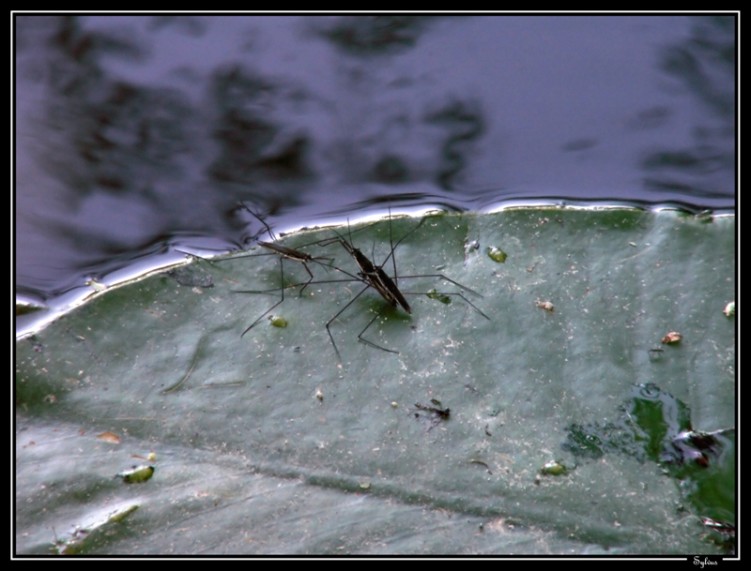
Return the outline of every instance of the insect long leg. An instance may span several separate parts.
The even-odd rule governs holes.
[[[327,330],[340,360],[339,352],[331,334],[330,325],[343,311],[369,288],[373,288],[393,307],[401,306],[407,313],[411,313],[411,308],[397,284],[397,273],[394,253],[397,246],[407,237],[424,223],[425,217],[417,225],[404,235],[394,245],[392,232],[389,224],[389,237],[391,248],[390,252],[382,265],[377,266],[349,241],[336,232],[336,237],[321,242],[322,246],[337,242],[352,256],[360,269],[359,276],[366,286],[331,320],[327,324]],[[429,277],[442,279],[469,293],[483,297],[477,292],[442,274],[420,274],[412,276],[402,276],[403,279],[412,278]],[[377,313],[358,335],[358,341],[384,351],[398,354],[398,351],[386,348],[371,341],[363,336],[381,314]],[[459,297],[486,319],[491,319],[464,295],[458,291],[442,295]],[[389,277],[383,270],[383,266],[387,261],[391,257],[394,270],[394,278]]]
[[[407,313],[411,313],[411,308],[398,287],[382,269],[382,266],[376,266],[358,249],[353,246],[351,242],[346,240],[338,234],[330,243],[339,242],[354,259],[360,269],[359,276],[366,286],[341,309],[326,325],[327,331],[341,363],[341,358],[331,333],[330,327],[334,320],[368,289],[372,287],[393,307],[400,305]],[[377,313],[358,335],[358,341],[387,352],[395,353],[399,352],[379,345],[367,339],[363,335],[381,314]]]
[[[374,263],[353,244],[352,237],[353,232],[349,230],[349,240],[335,230],[332,237],[307,244],[325,247],[337,243],[348,253],[359,269],[356,274],[334,265],[332,258],[317,258],[305,252],[273,243],[259,242],[257,243],[280,257],[280,288],[269,290],[238,290],[242,293],[263,293],[280,292],[280,299],[245,329],[243,336],[285,300],[284,290],[293,287],[300,287],[300,295],[311,284],[360,282],[363,286],[357,293],[326,322],[325,327],[339,362],[343,361],[335,339],[333,326],[336,320],[369,289],[373,289],[393,308],[401,307],[406,313],[411,314],[412,310],[404,294],[422,294],[446,303],[450,303],[450,298],[461,298],[475,311],[490,321],[490,317],[466,296],[470,295],[482,297],[478,292],[441,273],[406,275],[401,275],[402,280],[422,278],[440,279],[456,287],[459,291],[446,293],[430,292],[401,291],[397,283],[398,279],[395,256],[396,249],[403,241],[420,227],[430,217],[424,217],[395,242],[390,223],[389,232],[390,251],[380,266]],[[305,281],[284,285],[283,259],[290,259],[302,264],[309,278]],[[398,354],[399,351],[382,346],[367,338],[366,334],[379,317],[384,316],[383,312],[377,312],[357,335],[358,342],[386,352]],[[333,269],[343,274],[345,278],[320,280],[315,279],[310,263],[316,263],[323,266],[328,270]],[[392,262],[393,278],[383,270],[390,257]],[[259,218],[272,236],[271,229],[263,220]],[[327,264],[320,260],[328,260]]]
[[[280,277],[281,281],[280,285],[282,286],[279,291],[280,291],[280,299],[262,314],[244,330],[241,334],[241,338],[260,322],[261,320],[278,306],[284,301],[284,282],[283,260],[284,259],[280,258]],[[305,283],[306,285],[311,282],[310,281]],[[313,279],[311,274],[311,280]],[[244,291],[239,293],[245,293]]]
[[[483,297],[481,294],[462,284],[442,274],[414,274],[416,275],[402,276],[402,279],[431,278],[435,278],[444,280],[454,285],[464,291],[479,297]],[[491,318],[481,310],[471,301],[464,295],[460,292],[440,292],[440,295],[459,297],[477,312],[485,318],[491,321]],[[429,295],[429,297],[434,297],[428,293],[430,292],[422,292],[408,291],[403,293],[415,295]]]
[[[332,258],[323,257],[315,257],[298,249],[293,248],[278,244],[274,242],[267,242],[258,240],[257,243],[264,248],[281,257],[301,263],[310,277],[307,283],[302,286],[300,296],[307,286],[314,278],[308,263],[314,262],[327,268],[331,267]],[[264,219],[241,202],[241,206],[262,223],[270,237],[274,240],[277,240],[272,229]],[[319,260],[327,260],[330,264],[324,264]]]
[[[407,313],[411,313],[411,307],[392,279],[383,271],[382,266],[377,266],[371,261],[357,248],[338,234],[337,237],[326,241],[326,245],[337,242],[340,243],[345,250],[352,256],[360,269],[359,275],[359,279],[374,289],[390,304],[395,307],[399,304]]]
[[[341,309],[327,322],[325,326],[330,339],[333,346],[339,362],[341,363],[342,359],[339,351],[330,328],[334,321],[349,307],[368,289],[369,289],[370,285],[367,285],[359,292]]]
[[[331,327],[334,321],[360,297],[367,290],[375,286],[367,280],[353,275],[351,279],[320,280],[296,283],[269,290],[233,290],[239,293],[251,293],[258,294],[275,292],[286,289],[302,286],[312,283],[318,284],[337,283],[350,283],[354,281],[358,281],[365,284],[365,287],[360,291],[326,323],[326,329],[338,358],[341,363],[341,356],[332,334]],[[398,354],[398,352],[379,345],[363,337],[365,333],[375,320],[383,314],[377,313],[366,326],[358,335],[358,340],[366,344],[384,351]],[[249,326],[243,334],[243,335],[263,319],[263,317],[269,313],[283,301],[283,297]],[[391,304],[390,298],[385,299]]]
[[[383,314],[377,313],[369,322],[365,327],[358,335],[358,341],[375,348],[391,353],[395,354],[399,354],[399,351],[390,349],[377,344],[369,340],[364,337],[365,332],[369,329],[374,322]]]
[[[434,292],[431,296],[431,292],[403,292],[412,295],[428,295],[428,297],[433,297],[434,295],[447,296],[454,296],[459,297],[462,299],[477,312],[482,316],[488,320],[492,319],[481,310],[465,296],[459,292]],[[406,279],[413,276],[405,276]]]
[[[389,255],[394,263],[394,272],[395,276],[393,280],[383,271],[382,266],[376,266],[358,249],[339,235],[330,242],[339,242],[354,258],[361,270],[360,276],[383,297],[386,301],[395,306],[400,305],[407,313],[411,313],[411,308],[403,295],[396,282],[396,270],[394,250],[401,242],[424,222],[424,217],[420,223],[402,237],[393,245]],[[429,278],[435,278],[442,279],[471,294],[482,297],[482,295],[470,288],[442,274],[415,274],[407,276],[402,276],[402,279]],[[444,294],[461,297],[465,301],[481,315],[490,321],[490,318],[465,296],[457,292]],[[426,293],[424,292],[405,292],[409,293]]]
[[[326,268],[334,267],[329,264],[325,264],[319,260],[327,260],[331,261],[332,258],[314,257],[305,252],[273,243],[265,242],[258,242],[259,245],[271,251],[270,253],[280,256],[280,259],[286,259],[298,262],[304,267],[310,278],[308,284],[315,278],[308,264],[311,263],[316,263]],[[305,283],[300,293],[308,286]]]
[[[411,229],[406,233],[394,244],[392,240],[391,231],[391,225],[389,222],[390,251],[388,255],[381,266],[381,267],[387,263],[390,258],[393,264],[394,274],[394,281],[398,282],[395,259],[394,254],[395,250],[401,243],[405,239],[421,227],[423,223],[427,220],[427,217],[423,217],[418,224]],[[389,211],[389,218],[390,216],[390,209]]]
[[[402,276],[402,279],[430,278],[437,278],[442,279],[456,286],[464,291],[472,294],[482,298],[482,294],[481,294],[462,284],[448,277],[443,274],[413,274],[408,276]]]
[[[398,289],[398,277],[395,258],[394,253],[395,246],[393,242],[393,237],[391,219],[391,210],[390,205],[388,210],[389,218],[389,237],[390,251],[389,256],[392,260],[393,272],[393,280]],[[385,264],[388,260],[388,257],[384,262]],[[404,237],[401,238],[404,239]]]
[[[311,263],[316,263],[328,269],[333,267],[331,258],[321,257],[314,257],[306,252],[271,242],[267,242],[258,240],[257,243],[262,247],[279,256],[280,264],[280,299],[243,331],[241,338],[264,318],[267,315],[284,301],[284,289],[285,291],[283,266],[284,258],[301,263],[309,277],[307,281],[303,283],[298,295],[302,297],[303,291],[314,281],[314,275],[308,264]],[[265,220],[241,202],[241,206],[262,223],[271,238],[275,239],[273,231]],[[262,292],[248,290],[234,290],[238,293],[264,293]],[[320,260],[327,260],[329,263],[324,263]]]
[[[255,326],[267,315],[284,301],[284,290],[293,287],[302,286],[298,295],[302,296],[303,291],[314,281],[314,275],[306,263],[317,259],[312,258],[304,260],[297,257],[292,258],[288,255],[280,253],[279,261],[280,263],[280,287],[269,290],[231,290],[235,293],[268,293],[280,291],[280,299],[253,322],[242,332],[241,337],[242,337]],[[288,259],[294,259],[302,264],[309,276],[308,281],[285,286],[284,281],[284,258]],[[286,250],[293,250],[284,248]]]
[[[399,239],[396,244],[393,244],[391,232],[391,225],[389,225],[389,234],[391,245],[391,249],[389,254],[384,262],[388,261],[389,256],[392,259],[394,271],[394,281],[398,286],[398,280],[394,252],[396,247],[407,237],[417,230],[429,217],[423,217],[417,225]],[[442,274],[414,274],[407,276],[402,276],[402,279],[427,278],[438,278],[446,281],[467,292],[482,298],[482,295],[468,287]],[[445,293],[442,295],[456,296],[460,297],[469,305],[473,308],[481,315],[490,321],[490,318],[465,296],[460,293],[457,292],[453,293]],[[406,293],[419,293],[417,292],[403,292]]]

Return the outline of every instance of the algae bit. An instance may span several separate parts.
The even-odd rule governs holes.
[[[489,246],[487,249],[487,254],[490,259],[497,263],[505,263],[507,257],[507,253],[500,249],[494,246]]]
[[[539,474],[546,476],[559,476],[567,474],[569,470],[566,465],[556,460],[552,460],[545,463],[540,470]]]
[[[283,317],[279,315],[273,315],[269,317],[271,325],[278,328],[286,328],[289,322]]]
[[[547,462],[542,466],[537,474],[536,474],[534,482],[536,485],[540,485],[543,477],[554,476],[552,477],[566,476],[571,470],[564,464],[557,460],[552,460]]]
[[[115,526],[123,521],[139,508],[139,504],[130,504],[112,511],[103,517],[82,526],[76,526],[73,531],[62,537],[55,537],[52,547],[55,552],[60,555],[79,555],[91,548],[106,535],[115,531]]]
[[[431,299],[436,300],[442,303],[447,305],[451,303],[451,298],[447,295],[439,292],[435,289],[432,289],[426,292],[426,296]]]
[[[137,466],[134,466],[130,469],[118,473],[116,476],[121,478],[126,483],[143,483],[151,479],[155,470],[155,467],[151,465],[141,465]]]

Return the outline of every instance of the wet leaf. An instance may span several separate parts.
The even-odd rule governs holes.
[[[735,219],[721,216],[708,225],[691,216],[630,210],[518,209],[491,215],[433,215],[403,240],[394,253],[400,287],[412,310],[391,307],[378,293],[336,269],[311,262],[314,284],[288,288],[281,303],[279,261],[274,255],[198,264],[211,275],[213,287],[203,289],[160,274],[106,291],[16,347],[16,547],[23,554],[48,554],[53,531],[88,525],[91,513],[137,499],[140,509],[94,542],[81,542],[82,554],[441,554],[566,553],[589,554],[724,553],[728,546],[709,540],[701,518],[734,523],[735,437],[715,431],[732,428],[735,420],[735,334],[715,301],[735,297]],[[418,221],[401,218],[352,231],[353,244],[392,276],[390,244],[414,229]],[[327,229],[288,236],[283,241],[356,276],[359,270],[340,243],[310,244],[334,235]],[[144,485],[124,485],[112,476],[133,463],[132,452],[159,449],[159,472]],[[469,240],[502,245],[509,255],[504,265],[464,251]],[[655,336],[667,323],[684,335],[680,350],[654,351]],[[239,334],[270,309],[294,318],[294,328],[257,327]],[[541,486],[534,483],[540,469],[551,458],[576,469]],[[284,280],[288,286],[310,279],[303,266],[285,261]],[[651,383],[666,397],[634,400],[632,390]],[[129,437],[127,451],[95,437],[105,431]],[[531,304],[551,298],[566,311],[542,315]],[[431,290],[452,297],[452,304],[437,303],[425,295]],[[666,429],[666,410],[677,420],[678,432]],[[715,435],[720,445],[705,446],[702,435]],[[416,409],[412,403],[446,412],[447,421],[438,412]],[[703,454],[709,465],[696,465]]]

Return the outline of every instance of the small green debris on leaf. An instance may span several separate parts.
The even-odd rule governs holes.
[[[434,289],[430,289],[426,294],[428,298],[436,300],[442,303],[447,305],[451,303],[451,299],[448,295],[441,293]]]
[[[682,338],[681,332],[674,331],[670,331],[662,338],[661,343],[664,344],[677,344],[681,342]]]
[[[108,515],[106,523],[117,523],[123,520],[132,513],[138,509],[139,505],[137,504],[133,504],[124,508],[116,510],[112,512]]]
[[[544,476],[557,476],[566,475],[568,472],[568,468],[563,464],[555,460],[552,460],[545,463],[540,470],[540,474]]]
[[[126,470],[117,474],[117,476],[122,478],[125,483],[143,483],[149,480],[152,476],[155,470],[155,467],[151,465],[141,465],[137,466],[133,466],[132,469]]]
[[[735,316],[735,302],[733,301],[727,304],[722,312],[726,315],[725,316],[729,318]]]
[[[487,254],[490,259],[497,263],[504,263],[507,258],[507,254],[502,250],[494,246],[490,246],[487,250]]]
[[[74,555],[81,554],[99,538],[104,534],[109,533],[114,524],[120,523],[127,517],[138,509],[139,504],[132,504],[122,508],[116,509],[103,518],[99,520],[84,526],[78,526],[72,531],[68,537],[56,538],[53,547],[57,554],[62,555]]]
[[[88,530],[77,528],[71,533],[69,538],[56,538],[53,547],[57,554],[62,555],[75,555],[79,554],[84,550],[89,533]]]
[[[271,325],[278,328],[287,328],[288,322],[284,317],[277,315],[273,315],[269,317]]]

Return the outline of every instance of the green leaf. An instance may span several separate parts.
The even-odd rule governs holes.
[[[241,333],[281,299],[278,290],[259,295],[236,290],[270,290],[310,279],[301,263],[286,259],[282,278],[278,255],[194,261],[177,275],[160,274],[105,292],[31,338],[16,342],[16,545],[19,553],[47,553],[88,523],[127,504],[140,507],[80,547],[85,554],[297,553],[360,554],[722,553],[727,547],[711,541],[702,516],[734,523],[734,437],[709,452],[706,468],[660,453],[677,441],[668,409],[684,411],[674,426],[704,433],[735,428],[735,323],[721,312],[734,295],[734,217],[716,217],[709,223],[681,213],[628,210],[518,209],[490,215],[433,215],[420,225],[408,217],[337,231],[392,276],[390,244],[407,235],[395,250],[399,287],[412,308],[411,315],[389,306],[372,287],[356,298],[363,286],[320,260],[307,263],[316,279],[305,288],[286,288],[284,301],[268,313],[287,324],[276,328],[266,315],[241,338]],[[311,244],[337,235],[325,229],[287,237],[282,243],[356,275],[359,269],[340,243]],[[149,481],[129,485],[116,475],[148,462],[157,467]],[[579,454],[571,436],[607,438],[597,454]],[[664,405],[645,405],[632,396],[643,386],[656,386]],[[505,264],[494,263],[485,253],[489,245],[506,253]],[[671,330],[682,334],[679,345],[663,345],[660,341]],[[343,360],[339,364],[325,324],[344,308],[329,328]],[[540,471],[552,462],[567,468],[554,477]]]

